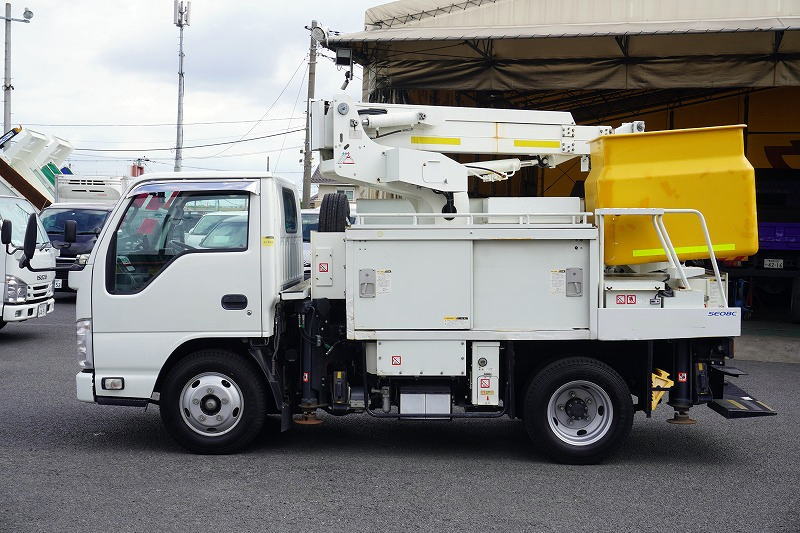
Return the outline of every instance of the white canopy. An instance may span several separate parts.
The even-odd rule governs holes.
[[[369,88],[427,88],[463,90],[612,89],[716,87],[761,87],[800,84],[800,0],[469,0],[401,0],[366,10],[364,31],[329,37],[329,48],[351,47],[358,62],[368,67]]]

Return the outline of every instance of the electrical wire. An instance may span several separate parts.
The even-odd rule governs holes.
[[[266,118],[280,99],[293,80],[299,70],[306,62],[306,56],[304,55],[291,77],[275,99],[266,111],[258,121],[250,127],[250,129],[242,135],[241,139],[243,139],[252,132],[261,121]],[[219,155],[230,149],[228,147],[213,155]]]
[[[21,123],[27,126],[48,127],[175,127],[178,123],[85,123],[71,124],[67,123],[59,124],[33,123]],[[247,123],[255,123],[269,121],[294,120],[302,117],[278,117],[276,118],[267,118],[246,120],[228,121],[216,121],[194,122],[184,123],[183,126],[200,125],[238,124]]]
[[[300,83],[294,104],[293,109],[292,107],[291,115],[294,115],[303,87],[307,72],[305,70],[300,82]],[[279,151],[277,160],[275,166],[276,171],[277,171],[286,141],[287,137],[288,136],[284,136],[282,140],[281,150]],[[287,123],[287,128],[291,128],[291,122],[290,120],[288,125]]]
[[[217,146],[230,145],[279,136],[304,130],[305,128],[302,127],[246,139],[243,138],[233,141],[187,146],[181,148],[188,149],[203,148]],[[170,151],[175,150],[175,147],[160,147],[158,148],[138,148],[134,149],[122,148],[118,149],[80,148],[75,149],[76,152],[138,152],[161,151]],[[210,157],[216,157],[230,147],[224,150]]]

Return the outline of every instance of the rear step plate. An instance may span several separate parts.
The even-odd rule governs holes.
[[[723,416],[727,419],[777,415],[777,413],[764,403],[752,397],[745,391],[729,382],[725,382],[723,398],[714,400],[708,404],[709,407]]]

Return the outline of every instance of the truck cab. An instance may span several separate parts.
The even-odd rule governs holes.
[[[27,200],[12,196],[0,196],[0,220],[10,222],[5,226],[10,227],[9,243],[2,248],[2,277],[4,285],[0,329],[10,322],[17,322],[45,316],[54,310],[53,286],[54,271],[42,271],[36,272],[20,266],[23,244],[29,217],[37,212]],[[38,217],[36,223],[36,243],[35,252],[29,264],[36,269],[46,269],[54,267],[57,255]]]
[[[140,177],[110,215],[84,270],[70,272],[70,287],[77,290],[76,311],[78,336],[85,341],[80,348],[82,370],[77,376],[79,399],[101,403],[146,404],[151,398],[162,368],[178,353],[224,344],[226,339],[261,339],[273,336],[275,329],[275,310],[280,291],[302,280],[302,239],[299,204],[293,182],[265,173],[220,172],[216,173],[147,174]],[[223,221],[199,243],[186,243],[189,228],[184,213],[227,211],[236,215]]]
[[[79,269],[83,267],[83,262],[91,251],[109,214],[113,208],[115,204],[76,203],[61,202],[50,205],[41,212],[40,218],[50,240],[61,251],[56,259],[56,265],[64,269],[57,270],[53,285],[56,291],[69,291],[67,280],[69,268]],[[68,220],[74,220],[76,224],[76,238],[74,242],[65,242],[65,225]]]

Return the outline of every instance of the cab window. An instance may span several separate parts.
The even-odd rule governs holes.
[[[285,231],[287,233],[293,234],[297,232],[297,212],[294,193],[289,188],[282,188],[282,195],[284,215]]]
[[[144,192],[131,198],[114,236],[114,241],[109,249],[106,267],[107,272],[106,283],[108,292],[114,294],[131,294],[142,290],[173,261],[180,256],[192,253],[213,252],[234,252],[247,250],[249,211],[249,194],[244,191],[173,191]],[[193,237],[190,232],[206,213],[230,213],[231,217],[225,218],[200,240]]]

